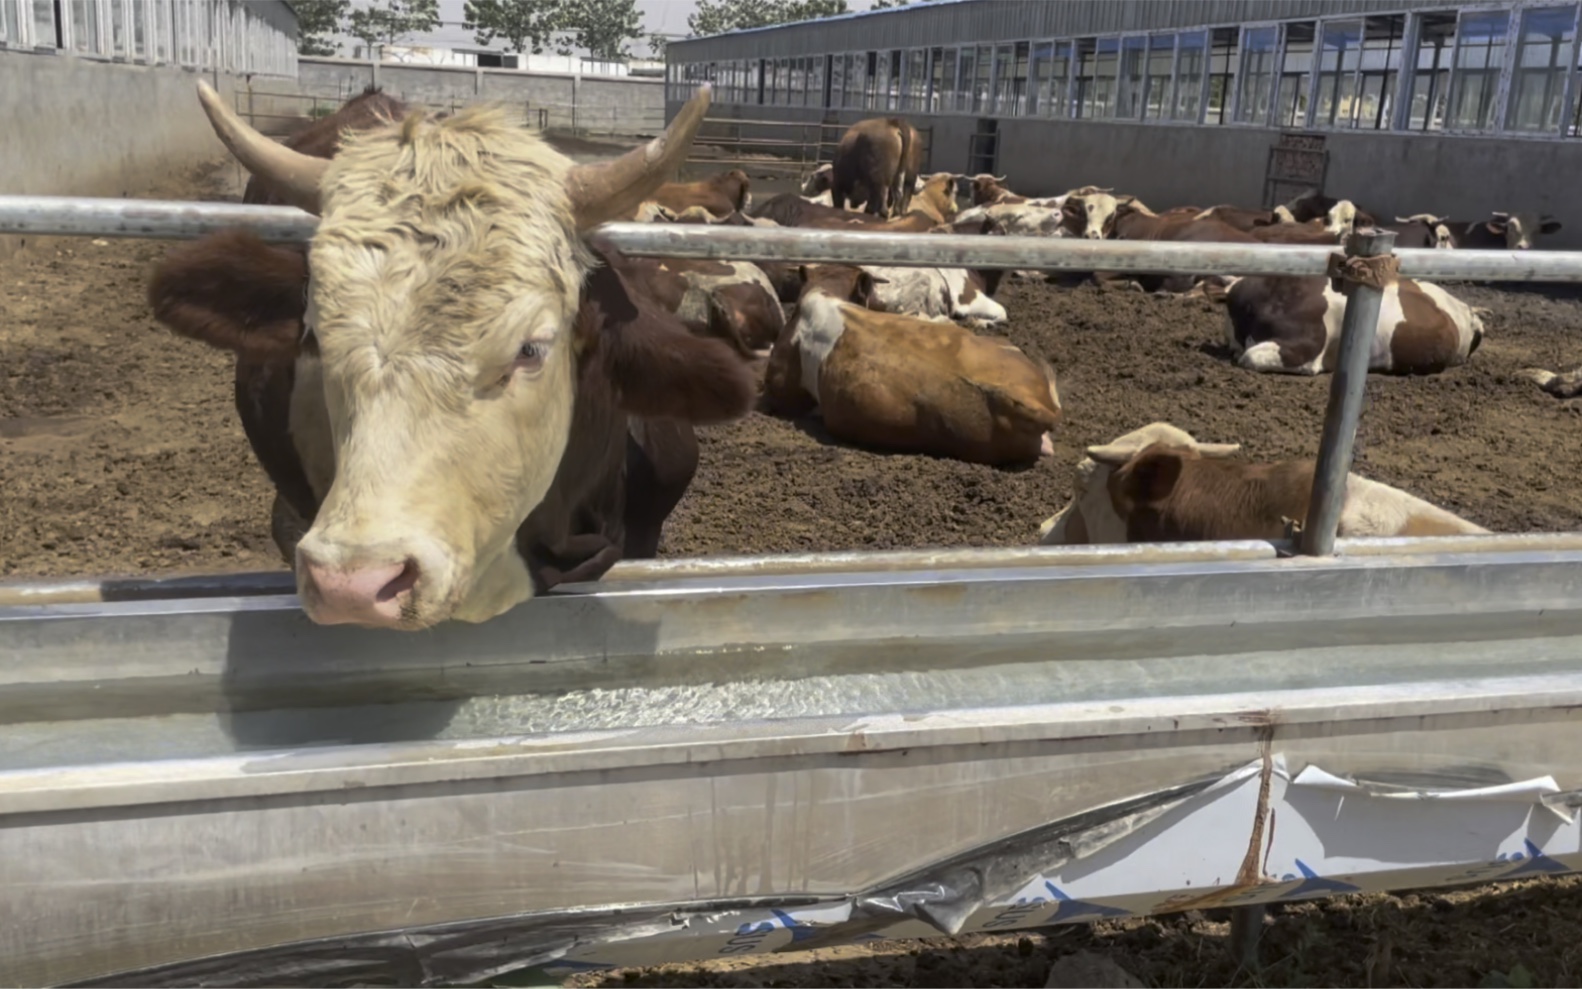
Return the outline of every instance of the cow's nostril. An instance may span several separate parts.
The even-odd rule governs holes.
[[[395,598],[413,589],[420,575],[420,571],[416,560],[408,557],[400,573],[381,588],[376,597],[377,602],[385,602]]]

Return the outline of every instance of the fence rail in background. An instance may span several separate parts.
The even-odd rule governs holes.
[[[686,163],[693,166],[708,165],[749,168],[761,172],[780,172],[799,175],[811,171],[818,165],[832,160],[834,149],[850,124],[830,120],[794,122],[753,119],[707,118],[695,138]],[[931,171],[932,162],[932,126],[916,128],[923,150],[921,172]],[[704,152],[704,148],[718,148],[722,153],[717,155]]]
[[[615,246],[633,255],[797,262],[1159,273],[1317,276],[1325,273],[1333,247],[1232,244],[1190,244],[964,235],[730,227],[683,224],[610,223],[599,229]],[[157,239],[190,239],[235,226],[249,227],[266,240],[300,243],[310,239],[318,218],[291,207],[86,197],[0,196],[0,235],[126,237]],[[1402,249],[1396,252],[1404,276],[1435,281],[1483,281],[1582,282],[1582,252]]]

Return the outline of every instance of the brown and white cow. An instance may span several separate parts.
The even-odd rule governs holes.
[[[621,273],[645,287],[653,299],[684,322],[694,333],[724,340],[746,359],[765,355],[783,330],[785,321],[776,286],[761,268],[750,262],[680,259],[622,259]]]
[[[1559,399],[1568,400],[1582,395],[1582,368],[1574,368],[1568,371],[1555,372],[1539,368],[1525,368],[1520,373],[1534,381],[1545,392]]]
[[[716,216],[723,216],[735,211],[746,210],[750,204],[750,179],[742,169],[732,169],[697,181],[685,183],[667,182],[652,194],[649,201],[658,204],[673,213],[679,213],[691,207],[701,207]]]
[[[982,272],[965,268],[862,266],[873,277],[877,290],[876,294],[885,311],[929,319],[947,319],[971,325],[996,325],[1008,319],[1005,308],[991,296],[988,281]]]
[[[1078,464],[1072,502],[1040,526],[1040,545],[1063,545],[1230,540],[1279,540],[1287,536],[1288,521],[1303,522],[1308,514],[1315,461],[1307,460],[1255,463],[1232,459],[1240,445],[1200,443],[1186,432],[1166,422],[1155,422],[1106,444],[1087,448],[1087,456]],[[1337,535],[1348,538],[1488,534],[1485,529],[1403,491],[1350,473]]]
[[[828,431],[836,438],[875,449],[928,454],[993,465],[1027,464],[1053,451],[1049,432],[1062,414],[1051,368],[1034,363],[1007,340],[975,334],[955,324],[874,311],[875,286],[869,273],[850,266],[822,265],[804,271],[805,286],[794,317],[772,351],[766,373],[765,394],[771,409],[780,415],[804,415],[817,409]]]
[[[921,167],[922,149],[917,130],[902,117],[867,118],[850,126],[838,143],[832,164],[831,187],[833,205],[839,209],[863,200],[865,211],[876,216],[892,218],[907,214]]]
[[[622,555],[652,555],[663,522],[690,482],[697,460],[691,423],[725,421],[746,414],[757,391],[749,365],[720,341],[699,339],[607,263],[613,249],[584,233],[647,200],[683,159],[710,100],[706,86],[683,108],[662,137],[613,161],[577,166],[499,108],[469,108],[441,120],[413,112],[344,133],[333,159],[304,154],[262,136],[239,120],[211,87],[199,81],[199,99],[218,135],[248,170],[283,199],[321,216],[309,253],[267,245],[247,232],[227,231],[178,248],[157,268],[148,293],[156,318],[176,332],[237,353],[237,406],[248,436],[282,498],[309,528],[291,551],[301,603],[312,620],[412,630],[449,620],[483,621],[560,582],[598,578]]]
[[[1260,372],[1311,375],[1332,371],[1337,356],[1346,301],[1326,277],[1258,276],[1236,279],[1227,293],[1227,342],[1241,367]],[[1483,340],[1485,310],[1475,309],[1435,284],[1400,278],[1385,287],[1369,365],[1371,372],[1398,374],[1433,374],[1465,363]]]
[[[1398,248],[1421,249],[1455,249],[1457,245],[1452,222],[1447,218],[1425,213],[1404,217],[1396,217],[1394,224],[1385,224],[1382,228],[1396,232],[1397,236],[1394,246]]]
[[[1460,227],[1455,234],[1456,246],[1466,249],[1489,250],[1523,250],[1532,249],[1540,235],[1551,235],[1562,229],[1562,222],[1546,214],[1492,212],[1489,220],[1470,223]]]
[[[961,211],[956,218],[957,223],[976,223],[986,220],[991,221],[1010,236],[1063,237],[1068,235],[1065,224],[1065,218],[1060,207],[1054,207],[1021,203],[998,203],[985,206],[977,206]]]
[[[1324,217],[1306,221],[1297,221],[1285,207],[1276,207],[1273,213],[1278,217],[1274,223],[1254,226],[1249,234],[1258,242],[1280,244],[1340,244],[1354,231],[1357,214],[1356,206],[1347,200],[1339,200]]]

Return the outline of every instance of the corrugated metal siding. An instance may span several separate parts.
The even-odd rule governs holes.
[[[688,62],[950,45],[966,42],[1066,37],[1366,13],[1389,13],[1420,9],[1451,9],[1470,4],[1438,0],[1156,0],[935,0],[915,6],[729,33],[705,38],[672,41],[667,48],[669,61]]]

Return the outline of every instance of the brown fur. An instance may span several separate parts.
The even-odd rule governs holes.
[[[1206,219],[1214,219],[1238,231],[1250,233],[1262,227],[1278,223],[1271,210],[1251,210],[1229,205],[1219,205],[1198,213],[1208,212]]]
[[[1390,345],[1393,364],[1398,374],[1426,374],[1437,373],[1462,362],[1458,352],[1458,333],[1453,321],[1413,282],[1404,279],[1397,284],[1403,318],[1391,334]]]
[[[746,173],[738,168],[690,183],[665,183],[650,199],[671,211],[679,213],[693,206],[699,206],[716,216],[723,216],[745,208],[751,183]]]
[[[971,198],[974,206],[998,204],[1020,204],[1027,202],[1027,197],[1015,194],[992,176],[981,175],[972,179]]]
[[[1234,334],[1245,346],[1271,339],[1279,341],[1281,364],[1289,369],[1305,365],[1323,353],[1327,343],[1323,320],[1327,307],[1323,291],[1325,279],[1321,277],[1270,276],[1259,278],[1243,278],[1226,297],[1227,313]]]
[[[1325,229],[1325,220],[1304,221],[1296,224],[1282,223],[1254,227],[1250,235],[1259,242],[1274,244],[1309,244],[1318,245],[1339,243],[1340,238]]]
[[[829,433],[847,441],[879,449],[948,456],[968,462],[1001,465],[1028,463],[1039,458],[1045,433],[1058,422],[1061,414],[1050,368],[1031,360],[1007,340],[975,334],[957,325],[871,311],[871,307],[841,310],[846,328],[819,370],[817,407]],[[815,404],[806,392],[800,348],[793,339],[795,319],[775,345],[765,385],[771,407],[785,414],[806,414]],[[801,311],[815,294],[862,305],[873,289],[869,273],[845,266],[825,265],[807,270]]]
[[[390,120],[401,119],[410,113],[410,108],[406,103],[386,95],[378,88],[369,85],[362,93],[346,102],[334,113],[313,122],[283,142],[289,148],[311,156],[329,159],[339,150],[342,134],[347,131],[360,131]],[[251,175],[244,190],[242,201],[249,204],[284,205],[286,200],[279,197],[260,179]]]
[[[146,296],[156,319],[178,334],[253,360],[293,360],[298,351],[305,303],[303,293],[307,275],[306,257],[300,249],[271,246],[247,230],[226,230],[174,248],[153,273]]]
[[[1110,474],[1108,488],[1116,513],[1126,521],[1128,542],[1158,542],[1247,539],[1282,539],[1285,534],[1285,518],[1301,520],[1307,517],[1314,467],[1312,460],[1259,464],[1216,458],[1203,458],[1197,451],[1155,442]]]
[[[894,217],[907,212],[921,163],[921,147],[916,130],[909,122],[897,117],[867,119],[852,125],[843,135],[837,147],[833,162],[831,193],[834,207],[843,208],[850,202],[865,201],[865,211],[878,217]]]

